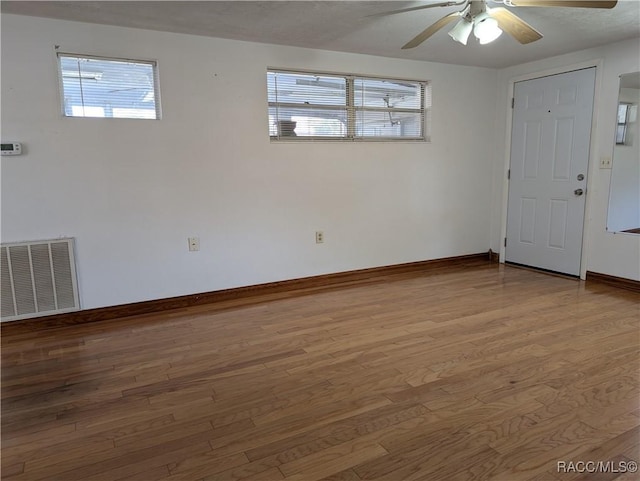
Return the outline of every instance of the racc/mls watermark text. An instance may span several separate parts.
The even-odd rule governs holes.
[[[636,473],[638,470],[638,466],[637,462],[630,460],[625,461],[557,461],[557,471],[560,473],[617,473],[621,474],[626,473]]]

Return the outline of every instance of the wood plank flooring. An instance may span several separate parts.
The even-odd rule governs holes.
[[[640,462],[640,294],[598,284],[590,284],[511,267],[482,264],[391,276],[369,282],[246,305],[201,306],[135,317],[2,337],[2,479],[8,481],[173,480],[401,481],[490,480],[521,481],[638,480],[638,473],[558,472],[558,461]]]

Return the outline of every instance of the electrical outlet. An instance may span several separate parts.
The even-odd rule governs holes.
[[[189,237],[188,239],[189,251],[199,251],[200,249],[200,245],[199,238],[197,237]]]
[[[602,156],[600,159],[600,168],[603,169],[611,169],[612,167],[612,160],[610,156]]]
[[[324,236],[323,231],[316,231],[315,236],[317,245],[324,242]]]

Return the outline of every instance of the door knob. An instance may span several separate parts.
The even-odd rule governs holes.
[[[574,189],[574,193],[576,196],[580,196],[583,195],[584,192],[583,189],[579,188],[575,190]]]

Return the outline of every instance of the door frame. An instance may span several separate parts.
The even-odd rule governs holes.
[[[507,214],[509,190],[509,181],[507,177],[510,166],[513,114],[513,110],[511,106],[511,100],[514,96],[515,83],[595,67],[595,82],[588,164],[587,191],[582,238],[582,247],[580,269],[580,280],[586,279],[588,253],[589,249],[588,236],[592,207],[592,193],[596,175],[596,170],[599,166],[597,150],[596,120],[599,114],[600,92],[602,82],[603,58],[548,69],[535,71],[514,77],[508,80],[507,112],[504,156],[502,178],[502,208],[500,238],[499,237],[500,247],[499,262],[504,264],[506,252],[504,245],[507,229]]]

